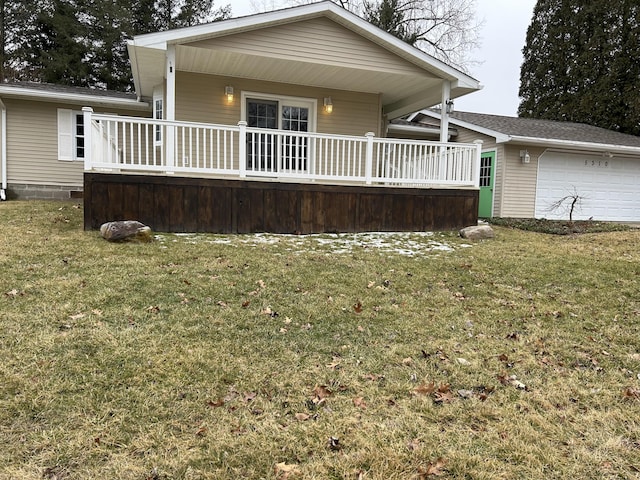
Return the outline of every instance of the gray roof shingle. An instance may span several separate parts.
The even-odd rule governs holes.
[[[513,117],[466,112],[453,112],[451,118],[511,136],[529,137],[544,140],[556,140],[584,142],[599,144],[640,147],[640,137],[621,133],[585,124],[569,122]]]
[[[134,101],[137,99],[136,94],[109,90],[105,90],[83,87],[67,86],[48,83],[26,82],[17,82],[0,83],[4,87],[15,88],[16,90],[23,89],[33,90],[51,93],[72,94],[86,96],[106,97],[107,98],[130,100]]]

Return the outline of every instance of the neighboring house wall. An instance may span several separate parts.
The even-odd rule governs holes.
[[[380,136],[380,100],[377,94],[360,93],[253,80],[216,76],[178,71],[176,77],[176,120],[233,125],[237,125],[241,118],[242,92],[247,92],[313,99],[317,101],[317,132],[327,133],[364,136],[366,132],[371,131]],[[227,85],[234,87],[234,100],[232,105],[225,104],[224,89]],[[332,97],[333,112],[327,115],[323,108],[324,97]]]
[[[84,164],[82,160],[59,160],[58,149],[58,109],[68,109],[80,112],[83,106],[14,99],[3,99],[7,109],[7,179],[9,195],[14,198],[68,198],[75,192],[81,192],[83,188],[83,172]],[[125,112],[112,109],[95,109],[96,111],[141,116],[141,112]]]

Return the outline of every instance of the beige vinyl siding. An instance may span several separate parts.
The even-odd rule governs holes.
[[[314,99],[317,101],[317,114],[316,131],[322,133],[363,136],[371,130],[379,137],[381,120],[379,95],[326,89],[252,80],[183,72],[178,71],[176,78],[176,120],[232,125],[237,125],[241,118],[242,91],[257,93]],[[232,105],[225,104],[224,89],[227,85],[234,87],[234,100]],[[324,112],[323,102],[324,97],[332,97],[333,111],[330,115]]]
[[[232,35],[195,42],[187,45],[199,48],[220,49],[237,53],[263,56],[314,63],[320,63],[337,66],[347,66],[354,68],[371,69],[396,73],[424,73],[418,67],[396,56],[387,50],[325,17],[308,20]]]
[[[500,217],[533,218],[535,214],[535,206],[536,184],[539,156],[544,152],[545,148],[513,145],[504,145],[505,161],[503,167],[503,174],[501,178],[500,201],[501,206]],[[524,165],[519,157],[520,150],[528,150],[530,157],[530,163]]]
[[[7,110],[7,183],[42,185],[83,186],[83,169],[84,165],[82,161],[64,161],[58,160],[58,146],[57,113],[59,107],[80,112],[82,107],[78,105],[61,104],[26,100],[4,99]],[[140,116],[140,112],[127,112],[110,109],[106,112],[127,115],[136,115]],[[96,112],[102,112],[102,109],[95,108]]]

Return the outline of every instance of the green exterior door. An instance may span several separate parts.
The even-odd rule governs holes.
[[[490,218],[492,214],[494,178],[495,151],[481,153],[480,177],[479,184],[479,207],[478,216],[481,218]]]

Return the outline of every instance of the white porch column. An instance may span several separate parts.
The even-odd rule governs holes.
[[[479,188],[480,179],[481,161],[483,141],[478,139],[473,142],[476,146],[475,158],[473,174],[473,180],[474,186]]]
[[[93,132],[92,117],[93,109],[90,107],[82,107],[83,116],[84,136],[84,170],[89,172],[92,168],[93,144]]]
[[[373,140],[375,135],[374,132],[366,132],[366,147],[365,170],[365,182],[368,186],[372,184],[373,172]]]
[[[440,142],[448,142],[448,137],[449,117],[447,111],[447,102],[450,100],[451,82],[447,80],[443,80],[442,91],[441,115],[440,130]]]
[[[176,74],[175,59],[175,45],[167,45],[166,58],[166,71],[165,75],[166,81],[166,91],[165,110],[166,120],[175,121],[175,107],[176,87],[175,78]],[[167,126],[166,131],[165,147],[166,167],[172,167],[175,165],[175,126]]]
[[[247,122],[245,121],[238,122],[239,130],[239,146],[238,150],[239,160],[239,174],[240,178],[246,178],[246,166],[247,162],[246,147],[246,132]]]

